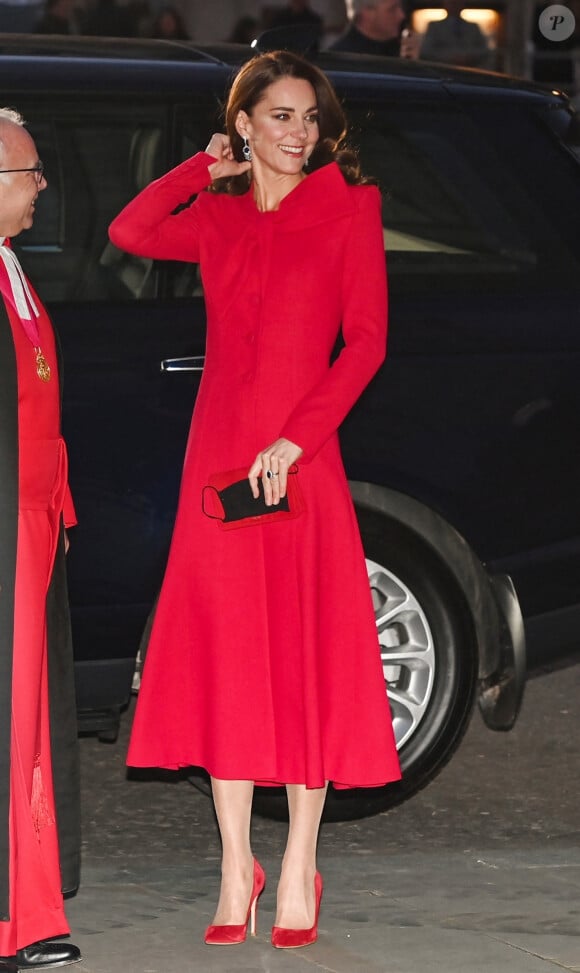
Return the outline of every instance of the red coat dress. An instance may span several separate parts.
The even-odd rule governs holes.
[[[382,785],[400,776],[361,541],[339,449],[336,429],[384,359],[386,330],[386,281],[379,195],[376,188],[347,186],[336,163],[313,172],[284,198],[277,212],[259,212],[251,191],[241,196],[208,193],[210,156],[200,153],[145,189],[111,224],[111,239],[118,247],[146,257],[200,262],[208,320],[205,367],[191,425],[172,546],[147,655],[128,758],[134,766],[204,766],[214,777],[322,787],[328,779],[339,787]],[[297,519],[227,531],[202,514],[201,493],[211,474],[250,466],[259,452],[282,435],[303,448],[298,474],[306,509]],[[341,324],[346,347],[331,367],[329,362]],[[174,209],[197,192],[195,204],[173,216]]]

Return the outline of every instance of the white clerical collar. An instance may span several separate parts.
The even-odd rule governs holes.
[[[13,250],[5,244],[6,237],[0,237],[0,255],[7,272],[14,300],[14,305],[21,320],[31,321],[33,314],[37,319],[40,314],[21,266]]]

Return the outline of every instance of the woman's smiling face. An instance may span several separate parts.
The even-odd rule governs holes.
[[[318,113],[314,89],[307,80],[290,77],[283,77],[265,89],[263,97],[254,107],[249,116],[244,112],[239,113],[236,127],[241,135],[248,137],[252,153],[253,166],[257,174],[261,171],[279,175],[299,175],[319,139]]]

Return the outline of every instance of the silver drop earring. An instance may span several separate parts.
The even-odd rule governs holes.
[[[242,153],[246,162],[251,162],[252,156],[251,148],[249,144],[248,138],[244,136],[243,139],[244,144],[243,146]]]

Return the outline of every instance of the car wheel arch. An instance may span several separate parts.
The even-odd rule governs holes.
[[[501,666],[500,619],[490,577],[474,551],[461,533],[439,513],[415,498],[390,488],[368,482],[349,480],[349,488],[356,507],[388,517],[415,536],[430,552],[448,573],[458,595],[462,598],[471,622],[478,655],[478,676],[480,680],[488,678]]]

